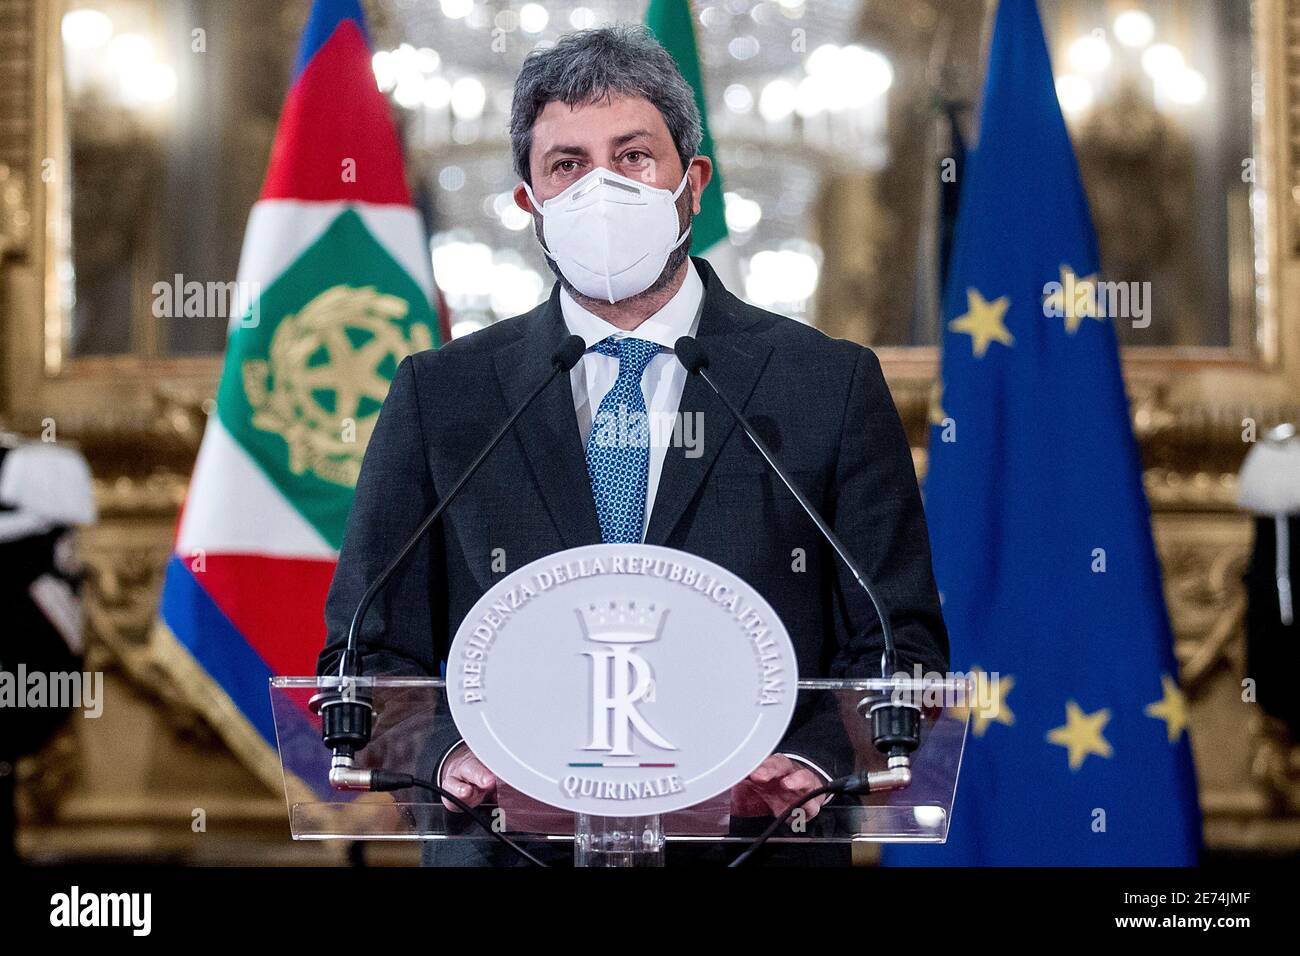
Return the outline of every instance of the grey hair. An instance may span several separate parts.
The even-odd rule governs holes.
[[[552,47],[534,50],[526,56],[515,84],[510,121],[511,143],[515,172],[532,186],[529,164],[535,119],[548,103],[558,100],[571,107],[596,102],[614,95],[644,97],[660,110],[684,167],[697,152],[704,134],[694,91],[684,79],[674,59],[643,25],[618,24],[608,27],[562,35]]]

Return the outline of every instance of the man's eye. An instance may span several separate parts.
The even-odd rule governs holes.
[[[557,163],[554,168],[556,171],[567,172],[571,172],[576,164],[576,160],[564,160]]]
[[[633,150],[624,155],[624,159],[634,164],[638,164],[644,158],[646,154],[638,150]]]

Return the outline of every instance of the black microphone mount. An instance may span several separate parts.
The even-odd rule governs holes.
[[[353,757],[370,742],[374,707],[370,696],[357,680],[363,674],[358,644],[361,627],[374,600],[430,529],[500,443],[519,418],[557,377],[571,370],[581,358],[586,347],[581,337],[570,335],[551,356],[552,371],[511,414],[434,509],[425,517],[386,568],[373,580],[360,599],[350,624],[345,648],[340,656],[338,669],[339,685],[315,696],[310,705],[322,716],[322,740],[333,752],[330,781],[336,788],[370,790],[378,783],[372,771],[353,769]]]
[[[723,404],[751,442],[819,530],[870,600],[881,626],[884,646],[879,669],[883,680],[892,681],[897,671],[897,656],[889,614],[875,588],[838,536],[795,483],[742,413],[708,375],[709,358],[694,337],[683,336],[674,343],[675,354],[689,374],[698,374]],[[874,745],[887,759],[888,770],[871,774],[870,789],[877,790],[902,788],[910,783],[910,754],[919,747],[921,714],[919,703],[888,693],[865,697],[858,705],[859,712],[871,722]],[[867,780],[849,786],[865,793]]]

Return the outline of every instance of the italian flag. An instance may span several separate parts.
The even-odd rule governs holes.
[[[306,26],[260,199],[251,210],[238,276],[243,303],[233,314],[215,407],[206,427],[168,566],[154,640],[176,683],[205,713],[238,756],[270,783],[280,780],[268,686],[271,675],[311,675],[325,638],[323,612],[366,444],[398,364],[407,354],[439,345],[439,321],[429,302],[434,289],[423,226],[408,192],[397,134],[373,75],[367,30],[358,0],[316,0]]]
[[[689,0],[650,0],[645,16],[645,24],[664,48],[672,55],[685,80],[693,88],[703,127],[703,137],[698,153],[709,157],[713,164],[713,175],[701,198],[701,209],[692,224],[691,253],[708,259],[728,290],[742,299],[744,290],[737,251],[731,243],[726,223],[722,174],[709,128],[705,91],[692,14]]]

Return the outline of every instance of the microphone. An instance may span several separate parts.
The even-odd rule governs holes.
[[[889,614],[873,584],[833,530],[794,482],[742,413],[718,387],[708,374],[709,358],[694,337],[684,336],[675,341],[674,352],[689,375],[699,375],[724,405],[758,451],[816,526],[870,600],[880,622],[884,643],[880,667],[882,679],[889,681],[897,671],[897,656]],[[857,793],[903,787],[910,783],[909,755],[919,747],[921,708],[914,702],[903,702],[897,694],[883,697],[869,696],[858,703],[859,712],[871,719],[875,746],[887,759],[888,771],[861,775],[863,779],[843,778],[838,790]]]
[[[581,359],[587,345],[581,337],[571,334],[551,356],[552,371],[512,413],[434,509],[425,517],[389,564],[372,582],[363,594],[352,617],[345,648],[339,662],[340,687],[317,695],[310,703],[322,716],[322,739],[334,754],[330,776],[331,783],[341,789],[371,789],[371,771],[352,770],[352,757],[369,743],[372,729],[373,707],[369,699],[358,691],[353,678],[361,676],[362,670],[357,640],[366,615],[376,597],[406,560],[427,532],[496,448],[518,419],[559,375],[569,372]]]

